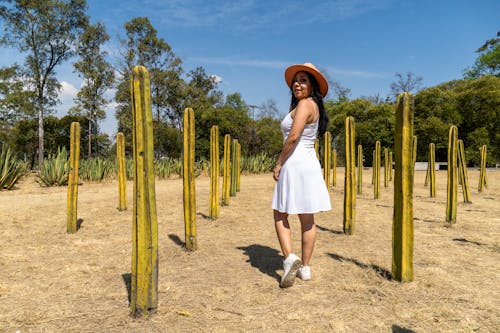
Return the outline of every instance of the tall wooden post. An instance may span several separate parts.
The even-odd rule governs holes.
[[[412,153],[412,149],[414,106],[413,98],[410,93],[403,93],[398,96],[396,106],[395,141],[394,151],[395,159],[394,193],[393,232],[392,242],[393,246],[392,267],[392,274],[393,278],[399,281],[410,281],[414,280],[413,269],[413,186],[414,170]]]

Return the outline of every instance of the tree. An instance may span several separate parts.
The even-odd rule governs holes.
[[[156,123],[165,122],[177,128],[182,128],[182,116],[183,112],[182,101],[184,97],[184,82],[180,77],[182,73],[181,59],[176,56],[167,42],[162,38],[158,37],[157,32],[147,17],[137,17],[125,23],[126,39],[121,41],[124,48],[123,53],[124,58],[120,70],[120,74],[115,99],[118,104],[115,115],[118,121],[118,130],[125,133],[126,137],[131,135],[130,90],[130,73],[135,65],[145,66],[150,73],[151,99],[154,118]],[[155,134],[155,146],[160,144]]]
[[[418,91],[422,84],[423,79],[421,76],[417,76],[411,72],[407,72],[406,74],[396,73],[395,75],[398,81],[391,83],[390,87],[392,95],[395,97],[399,94],[405,92],[410,92],[414,93],[418,92]]]
[[[23,75],[18,65],[14,65],[9,67],[0,68],[0,141],[7,142],[12,146],[11,140],[12,138],[11,131],[16,121],[24,118],[33,116],[33,92],[24,89]]]
[[[90,158],[92,154],[92,124],[95,124],[95,128],[97,133],[97,122],[106,117],[104,106],[109,102],[104,96],[105,92],[112,87],[114,80],[114,70],[111,64],[105,60],[107,52],[101,50],[101,46],[110,39],[103,24],[98,23],[94,25],[88,25],[82,34],[77,47],[76,52],[80,59],[79,61],[73,64],[80,77],[83,77],[84,83],[75,100],[76,100],[78,107],[74,109],[77,114],[81,112],[88,118],[88,150],[87,157]]]
[[[475,79],[483,75],[488,75],[488,74],[500,77],[500,31],[497,32],[497,37],[488,40],[479,48],[475,52],[479,54],[472,68],[465,69],[464,76],[467,79]]]
[[[26,74],[35,93],[35,106],[38,116],[38,161],[40,167],[44,156],[44,116],[56,102],[59,85],[55,75],[55,67],[73,55],[75,41],[85,26],[88,19],[85,13],[87,5],[85,0],[2,0],[9,5],[0,5],[0,16],[4,21],[4,35],[1,41],[4,44],[16,47],[20,52],[27,53],[25,61]]]

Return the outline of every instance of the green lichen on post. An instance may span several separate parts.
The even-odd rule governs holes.
[[[487,145],[483,145],[480,150],[480,172],[478,188],[478,192],[482,193],[487,186],[486,173],[487,148]]]
[[[332,186],[335,187],[336,187],[337,165],[337,153],[336,149],[333,149],[332,152]]]
[[[116,149],[117,161],[118,169],[117,167],[118,178],[119,200],[118,210],[123,211],[127,209],[126,192],[126,176],[125,153],[125,144],[124,135],[122,132],[118,132],[116,136]]]
[[[227,133],[224,138],[224,144],[223,167],[223,176],[222,199],[222,205],[229,205],[230,195],[230,169],[231,147],[231,136]]]
[[[458,139],[458,130],[456,126],[452,125],[449,131],[448,145],[447,158],[447,193],[446,216],[446,221],[450,224],[456,223],[457,207],[458,183],[457,165]]]
[[[355,126],[353,117],[348,116],[345,121],[345,152],[346,160],[344,190],[344,199],[343,222],[343,230],[345,234],[353,235],[355,227],[356,201],[356,191],[355,144]]]
[[[392,172],[393,166],[393,154],[391,150],[389,153],[389,180],[390,182],[393,178]]]
[[[436,197],[436,183],[435,162],[435,144],[430,142],[429,147],[428,168],[429,172],[430,196],[432,198]]]
[[[195,180],[194,159],[195,161],[195,123],[194,112],[192,108],[185,108],[183,116],[183,202],[184,212],[185,234],[185,243],[186,249],[193,251],[197,250],[196,215],[196,203]]]
[[[362,194],[362,188],[363,170],[363,151],[362,146],[360,143],[357,147],[357,194]]]
[[[219,193],[220,158],[219,155],[219,135],[218,126],[212,125],[210,132],[210,161],[211,165],[210,170],[210,204],[209,217],[213,219],[218,218],[220,210]]]
[[[237,178],[237,150],[238,140],[234,139],[232,140],[231,149],[231,157],[230,188],[230,196],[236,196]]]
[[[392,248],[392,277],[399,281],[411,281],[414,279],[413,268],[413,237],[414,233],[413,226],[413,185],[414,171],[412,155],[413,122],[414,112],[414,104],[413,97],[408,93],[403,93],[398,96],[396,106],[395,138],[394,143],[395,166],[394,185],[394,200],[393,223]]]
[[[389,185],[389,156],[388,149],[386,148],[384,148],[384,186],[386,189]]]
[[[72,122],[70,130],[70,159],[69,161],[70,167],[68,179],[67,208],[67,233],[76,233],[78,228],[77,221],[78,186],[79,179],[79,175],[80,143],[80,124],[77,122]]]
[[[464,145],[463,140],[458,140],[458,163],[460,167],[459,169],[459,173],[461,181],[463,196],[464,203],[471,203],[470,199],[469,186],[467,170],[467,161],[465,155]]]
[[[236,154],[236,192],[240,192],[241,178],[241,144],[238,142],[237,141]]]
[[[413,136],[412,141],[412,162],[414,167],[417,159],[417,154],[418,140],[417,136]]]
[[[380,197],[380,172],[381,164],[380,160],[381,150],[381,145],[380,141],[376,141],[374,157],[375,164],[374,169],[374,199],[379,199]]]
[[[330,179],[331,175],[330,171],[331,165],[331,134],[328,130],[324,134],[324,166],[323,170],[324,176],[324,180],[327,187],[328,189],[330,186]]]
[[[133,219],[132,238],[133,242],[132,253],[131,296],[130,308],[132,316],[140,316],[155,313],[157,308],[158,290],[158,229],[155,192],[154,158],[153,129],[149,73],[143,66],[135,66],[131,78],[132,131],[134,175],[133,206]]]

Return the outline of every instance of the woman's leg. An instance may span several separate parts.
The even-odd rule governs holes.
[[[287,258],[290,253],[292,253],[292,249],[291,232],[288,220],[288,214],[279,212],[274,209],[274,215],[275,227],[278,238],[280,245],[284,258]]]
[[[302,262],[304,266],[309,266],[310,259],[311,259],[315,243],[316,237],[316,227],[314,221],[314,214],[299,214],[299,219],[301,224],[302,240]]]

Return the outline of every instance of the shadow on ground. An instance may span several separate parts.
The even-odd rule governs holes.
[[[392,273],[387,270],[377,265],[371,264],[366,264],[359,261],[355,259],[344,257],[337,254],[332,253],[328,253],[329,256],[338,261],[342,262],[344,261],[352,263],[363,269],[370,269],[374,271],[380,276],[385,279],[390,280],[392,279]]]
[[[395,333],[416,333],[413,330],[398,326],[399,325],[392,325],[392,332]]]
[[[274,278],[279,281],[280,277],[277,272],[277,270],[282,269],[282,258],[278,250],[266,246],[255,244],[244,247],[238,247],[236,248],[245,252],[243,253],[249,257],[248,261],[251,265],[251,266],[256,268],[260,271]]]
[[[131,302],[131,273],[124,273],[123,275],[122,273],[122,278],[126,287],[128,295],[129,306]]]

